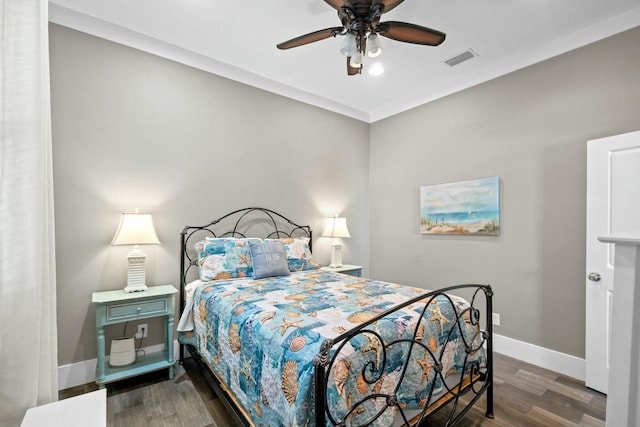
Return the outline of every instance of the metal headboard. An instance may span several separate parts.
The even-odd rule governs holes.
[[[212,237],[231,237],[244,238],[249,237],[272,238],[299,237],[309,237],[309,247],[312,248],[312,230],[310,226],[297,224],[284,216],[270,209],[255,207],[250,207],[233,211],[205,225],[197,226],[185,226],[181,232],[180,289],[181,287],[180,303],[181,311],[184,307],[184,289],[187,283],[189,273],[192,267],[197,268],[197,254],[194,245],[202,240],[207,236]]]

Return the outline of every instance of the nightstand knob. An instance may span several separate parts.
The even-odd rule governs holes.
[[[141,312],[142,308],[141,307],[137,307],[137,312]]]

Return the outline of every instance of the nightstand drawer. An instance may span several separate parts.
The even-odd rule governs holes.
[[[141,316],[155,316],[168,313],[168,304],[167,299],[156,299],[158,300],[140,301],[130,303],[111,305],[107,306],[106,321],[108,322],[115,321],[127,318],[135,318]]]

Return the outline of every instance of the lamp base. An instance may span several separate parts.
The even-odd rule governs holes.
[[[146,256],[140,249],[138,245],[135,245],[132,251],[128,255],[128,265],[127,286],[123,289],[127,293],[143,291],[147,290],[147,286],[145,284],[145,262]]]
[[[331,262],[329,267],[333,268],[337,268],[342,267],[342,245],[339,239],[335,239],[331,246]]]
[[[127,293],[138,292],[145,291],[149,288],[144,284],[140,285],[130,286],[127,286],[124,288],[124,292]]]

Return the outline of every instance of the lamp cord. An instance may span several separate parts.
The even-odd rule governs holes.
[[[136,358],[138,354],[138,352],[142,352],[143,357],[146,353],[145,350],[141,350],[142,344],[144,337],[144,331],[143,331],[138,347],[135,351],[136,353]]]
[[[141,352],[143,356],[147,354],[145,350],[141,350],[142,344],[144,338],[144,334],[143,333],[140,339],[138,346],[135,350],[136,356],[137,358],[138,353]],[[127,320],[124,324],[123,328],[122,337],[126,337],[126,330],[128,325],[128,321]],[[136,334],[133,335],[134,341],[136,337]]]

